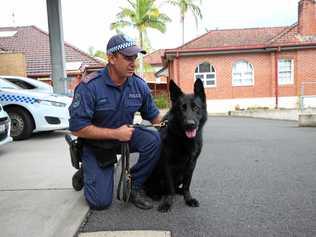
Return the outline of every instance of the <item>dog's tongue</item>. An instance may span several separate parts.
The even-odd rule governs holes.
[[[191,129],[193,130],[186,130],[185,133],[188,138],[194,138],[196,135],[196,129]]]

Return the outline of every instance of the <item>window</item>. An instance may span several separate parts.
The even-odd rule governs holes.
[[[12,78],[10,79],[9,80],[9,81],[15,84],[24,89],[34,89],[35,87],[36,86],[32,85],[31,84],[24,81],[23,81],[16,79]]]
[[[280,59],[278,62],[278,83],[279,85],[292,84],[294,83],[294,79],[293,74],[294,76],[293,69],[293,60],[289,59]]]
[[[206,62],[205,62],[198,65],[195,70],[194,76],[195,80],[199,78],[200,79],[201,79],[205,87],[215,87],[216,85],[216,75],[215,70],[213,66]]]
[[[232,73],[232,85],[235,86],[245,86],[254,85],[254,77],[253,66],[249,63],[246,61],[239,61],[235,63],[234,62]]]

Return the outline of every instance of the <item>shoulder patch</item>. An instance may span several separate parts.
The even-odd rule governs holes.
[[[97,71],[92,73],[91,73],[84,77],[82,80],[83,83],[87,83],[92,80],[98,77],[99,73]]]
[[[81,103],[81,97],[79,93],[75,93],[71,107],[74,109],[78,107]]]

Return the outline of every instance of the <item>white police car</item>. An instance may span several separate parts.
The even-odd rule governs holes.
[[[58,95],[51,93],[35,92],[25,89],[23,89],[8,81],[0,78],[0,103],[8,114],[11,120],[11,135],[14,140],[21,140],[29,138],[33,132],[46,131],[50,131],[68,128],[69,124],[68,120],[69,116],[68,108],[72,100],[70,97]]]
[[[0,146],[10,142],[12,141],[12,137],[10,137],[10,119],[8,115],[3,109],[0,103]]]

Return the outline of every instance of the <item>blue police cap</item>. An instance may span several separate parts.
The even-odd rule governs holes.
[[[137,47],[136,43],[133,39],[126,35],[122,34],[117,34],[119,35],[112,36],[108,42],[107,47],[107,54],[110,55],[119,52],[127,56],[133,56],[138,54],[139,53],[146,54],[146,51],[138,47]]]

